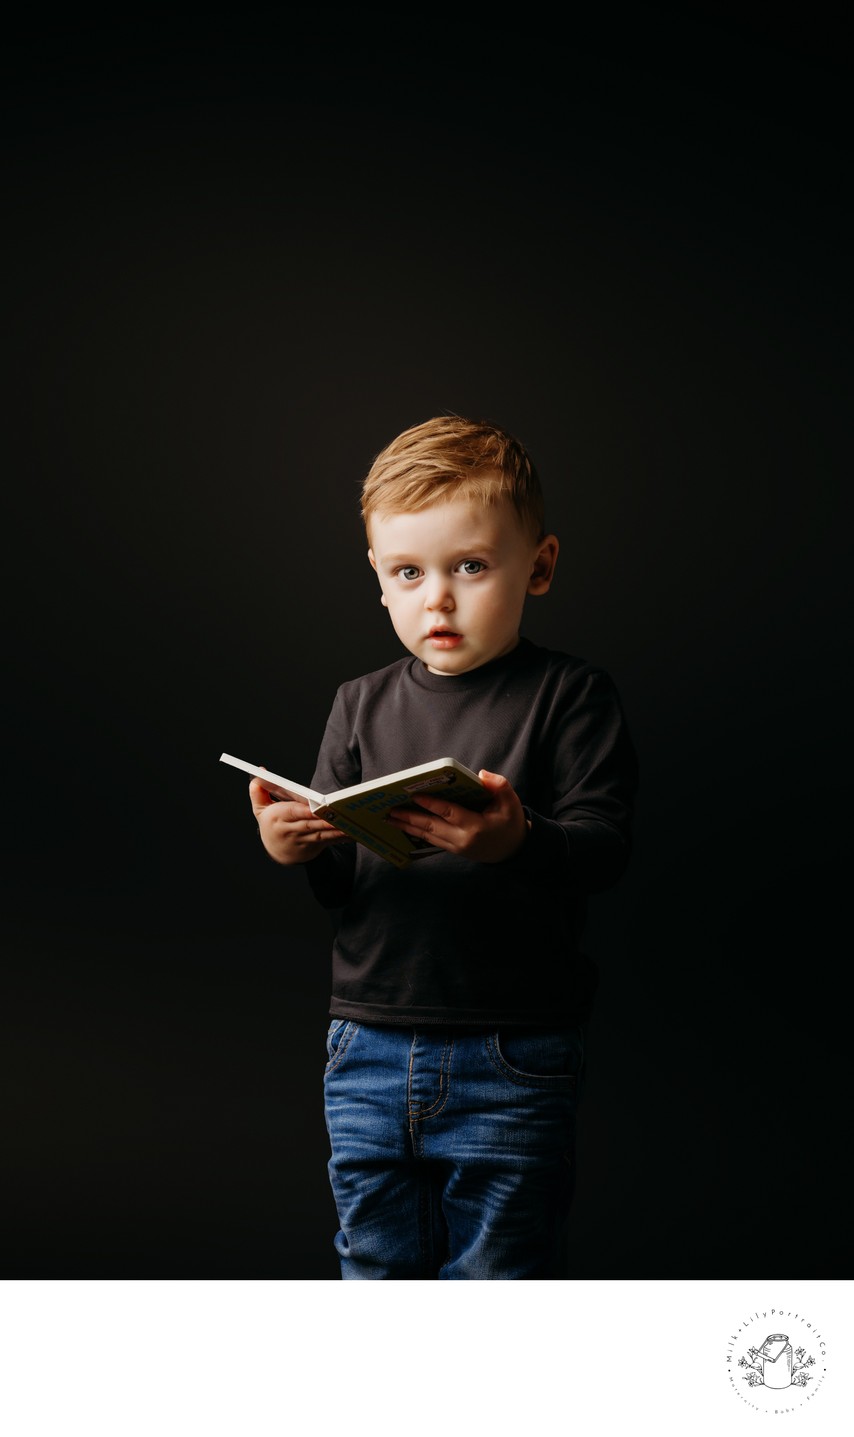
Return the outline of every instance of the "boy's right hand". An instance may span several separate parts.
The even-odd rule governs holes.
[[[263,845],[271,858],[283,865],[303,864],[316,858],[329,843],[352,840],[325,820],[315,817],[307,803],[300,801],[276,800],[263,786],[259,780],[253,779],[249,786],[250,799]]]

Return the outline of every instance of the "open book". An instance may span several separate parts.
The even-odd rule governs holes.
[[[316,816],[323,818],[394,865],[404,868],[415,858],[438,852],[427,840],[413,838],[387,823],[385,816],[389,810],[416,802],[419,792],[435,794],[468,808],[482,809],[492,796],[475,773],[454,759],[446,757],[366,781],[325,795],[223,752],[219,760],[254,776],[275,798],[305,801]]]

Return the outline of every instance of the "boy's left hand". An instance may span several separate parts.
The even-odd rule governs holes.
[[[413,837],[424,838],[439,848],[479,862],[498,863],[512,856],[522,845],[527,835],[528,825],[520,799],[508,780],[501,775],[481,769],[478,776],[494,797],[482,811],[476,812],[436,796],[418,795],[416,807],[396,808],[387,814],[387,821]]]

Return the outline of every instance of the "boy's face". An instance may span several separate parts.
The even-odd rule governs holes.
[[[550,586],[559,547],[554,534],[536,542],[529,537],[509,500],[489,508],[463,498],[440,503],[416,512],[375,515],[369,521],[369,559],[377,573],[395,631],[406,648],[423,661],[432,673],[458,676],[511,651],[517,644],[526,594],[544,594]]]

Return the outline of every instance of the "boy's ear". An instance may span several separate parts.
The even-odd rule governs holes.
[[[369,548],[368,553],[368,558],[371,565],[377,573],[377,566],[374,554],[372,548]],[[382,606],[387,607],[387,601],[384,593],[381,595],[381,602]]]
[[[534,595],[540,595],[546,593],[551,585],[559,551],[559,541],[555,535],[549,534],[539,543],[530,575],[527,592]]]

